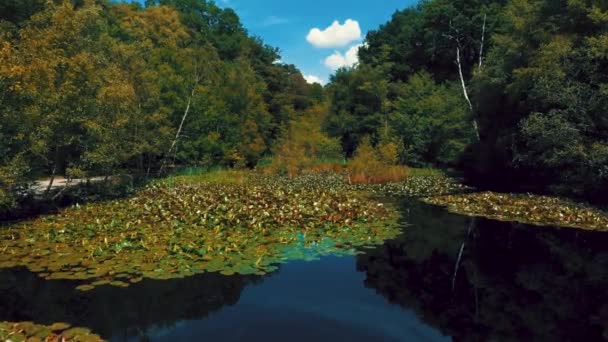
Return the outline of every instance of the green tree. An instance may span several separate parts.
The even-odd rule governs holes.
[[[407,83],[396,86],[397,97],[392,106],[391,125],[393,129],[393,134],[400,138],[404,145],[401,157],[402,162],[413,166],[454,165],[471,142],[474,133],[470,124],[469,114],[459,92],[458,84],[436,85],[429,73],[419,73],[411,77]]]
[[[326,120],[325,127],[328,133],[334,137],[338,137],[341,141],[345,152],[348,156],[352,155],[362,138],[367,135],[378,136],[381,129],[386,129],[388,124],[387,115],[388,115],[387,106],[388,82],[380,69],[362,65],[357,68],[349,69],[339,69],[331,78],[331,83],[328,87],[328,92],[332,100],[329,115]]]

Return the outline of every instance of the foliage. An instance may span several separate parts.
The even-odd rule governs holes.
[[[123,173],[150,175],[166,164],[174,164],[209,167],[218,165],[232,167],[253,166],[269,152],[279,135],[281,128],[323,99],[323,90],[308,84],[295,66],[275,63],[279,58],[278,50],[247,34],[234,10],[220,8],[211,2],[174,0],[148,1],[147,6],[98,0],[29,1],[9,1],[0,5],[0,104],[0,167],[19,177],[19,183],[30,181],[42,175],[64,175],[75,171],[82,176],[109,175]],[[13,179],[6,178],[3,171],[0,182],[3,203],[9,203],[14,194]],[[14,168],[16,163],[25,164],[25,168]]]
[[[324,119],[325,114],[327,110],[326,105],[319,104],[306,111],[299,117],[292,121],[275,148],[271,164],[266,169],[272,173],[285,174],[292,176],[299,175],[303,170],[312,168],[319,170],[324,163],[324,161],[339,160],[343,158],[342,151],[339,142],[323,133],[320,126]]]
[[[0,21],[4,20],[5,21],[17,24],[21,24],[28,19],[34,14],[42,9],[44,5],[44,0],[4,0],[0,5]]]
[[[8,164],[9,165],[0,166],[0,213],[13,208],[16,204],[16,190],[23,186],[22,182],[24,178],[23,175],[27,173],[27,166],[23,158],[17,157]]]
[[[492,36],[493,45],[484,68],[474,79],[479,108],[484,148],[478,148],[477,167],[479,172],[511,175],[515,174],[521,181],[556,191],[600,200],[608,185],[606,175],[606,145],[608,128],[605,114],[608,105],[602,92],[608,81],[606,75],[607,61],[602,52],[605,48],[606,25],[602,15],[608,10],[605,3],[597,2],[530,0],[532,1],[510,1],[503,10],[504,27]]]
[[[372,146],[370,137],[364,137],[361,141],[357,149],[353,158],[349,161],[348,168],[348,182],[354,184],[377,184],[402,181],[406,179],[409,171],[406,167],[395,165],[397,158],[397,147],[392,143],[387,143],[379,145],[375,148]]]
[[[513,221],[537,225],[547,225],[563,227],[573,227],[591,230],[608,231],[608,214],[602,210],[554,197],[531,195],[504,194],[488,192],[472,193],[472,194],[431,197],[424,199],[428,203],[445,206],[451,211],[461,214],[476,216],[480,216],[502,221]]]
[[[479,50],[483,24],[486,16],[486,32],[493,33],[501,24],[500,12],[506,0],[434,0],[420,2],[418,5],[395,12],[389,22],[368,33],[366,37],[366,43],[359,53],[362,65],[386,68],[391,82],[406,82],[412,76],[421,71],[431,72],[436,81],[457,80],[458,70],[454,64],[457,46],[461,49],[465,75],[471,75],[479,57]]]
[[[470,179],[485,186],[524,189],[583,197],[604,202],[608,186],[607,169],[608,123],[606,119],[608,82],[607,7],[605,1],[529,0],[483,0],[467,1],[429,0],[395,13],[389,22],[369,32],[359,52],[359,65],[353,68],[338,70],[327,87],[332,103],[326,122],[327,133],[342,140],[344,150],[350,157],[364,135],[371,135],[373,143],[388,139],[400,144],[400,162],[412,166],[459,166]],[[497,184],[496,178],[509,180]]]
[[[369,136],[362,138],[362,139],[358,146],[353,158],[349,161],[349,170],[351,174],[351,181],[358,183],[362,183],[369,179],[371,183],[371,177],[384,171],[384,165],[380,159],[375,148],[372,145]]]
[[[405,84],[397,86],[398,97],[393,101],[392,109],[391,126],[395,135],[403,139],[404,149],[400,159],[409,165],[415,166],[446,165],[454,164],[459,160],[466,148],[471,143],[473,136],[473,128],[459,89],[454,84],[436,85],[429,73],[424,72],[413,75]]]
[[[243,185],[249,177],[249,173],[242,170],[212,170],[210,171],[205,171],[194,174],[186,174],[175,176],[171,176],[158,181],[156,182],[159,184],[173,185],[178,184],[185,185],[191,183],[202,183],[204,182],[218,184],[236,184]]]
[[[330,136],[340,138],[344,151],[348,157],[352,156],[362,138],[368,135],[376,136],[385,122],[386,96],[388,89],[388,85],[380,70],[362,66],[355,69],[339,69],[331,78],[331,84],[327,87],[331,98],[331,105],[324,127]]]

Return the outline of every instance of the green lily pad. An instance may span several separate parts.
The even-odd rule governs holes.
[[[354,246],[370,246],[380,244],[398,234],[397,215],[394,209],[340,183],[329,180],[306,177],[294,179],[269,177],[252,174],[251,180],[245,184],[219,184],[181,181],[172,185],[160,183],[143,190],[131,199],[93,204],[64,210],[58,214],[10,226],[0,232],[0,245],[7,245],[5,253],[0,253],[0,267],[25,266],[48,279],[86,280],[88,284],[78,286],[79,290],[87,291],[102,285],[125,287],[144,278],[163,279],[181,278],[204,272],[221,272],[226,275],[238,274],[261,274],[276,271],[276,265],[291,259],[315,260],[322,256],[332,254],[355,254]],[[32,258],[32,251],[51,251]]]
[[[540,196],[529,194],[509,194],[489,192],[480,192],[461,195],[440,196],[425,198],[425,202],[436,205],[444,206],[449,210],[459,214],[484,217],[502,221],[512,221],[541,226],[553,226],[579,228],[589,230],[608,231],[608,213],[600,209],[556,197]]]

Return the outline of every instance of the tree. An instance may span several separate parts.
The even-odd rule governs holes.
[[[380,69],[362,65],[357,68],[349,69],[340,69],[331,78],[331,83],[328,88],[332,101],[329,115],[326,120],[325,127],[330,136],[340,138],[346,155],[351,157],[362,137],[369,135],[377,137],[382,128],[386,129],[388,123],[387,114],[387,108],[388,82]]]
[[[514,1],[505,6],[504,15],[506,28],[492,37],[493,45],[483,70],[475,78],[476,97],[480,103],[481,127],[487,137],[486,150],[477,160],[483,160],[485,155],[503,156],[480,168],[482,172],[517,174],[523,182],[530,182],[562,192],[599,198],[599,191],[604,191],[607,185],[605,176],[608,123],[605,115],[608,105],[602,92],[607,82],[606,72],[608,65],[605,56],[606,14],[608,9],[605,4],[573,1]]]
[[[471,126],[467,124],[469,115],[458,93],[458,84],[436,85],[429,73],[420,73],[411,77],[407,83],[398,86],[398,95],[392,106],[392,116],[391,125],[394,135],[400,138],[404,144],[401,159],[404,163],[414,166],[455,165],[459,160],[466,148],[471,143],[474,132]]]

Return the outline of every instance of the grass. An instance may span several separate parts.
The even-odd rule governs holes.
[[[443,171],[439,169],[429,168],[409,168],[409,176],[414,177],[441,177],[446,176],[444,172]]]
[[[381,184],[402,182],[408,179],[409,175],[409,170],[406,166],[388,165],[381,165],[380,167],[374,168],[370,168],[348,167],[348,181],[352,184]]]
[[[194,172],[188,173],[182,173],[168,177],[159,181],[158,183],[173,186],[178,185],[202,183],[221,184],[236,184],[241,185],[245,183],[247,179],[248,171],[241,170],[216,169],[211,171],[202,171],[199,173]]]

